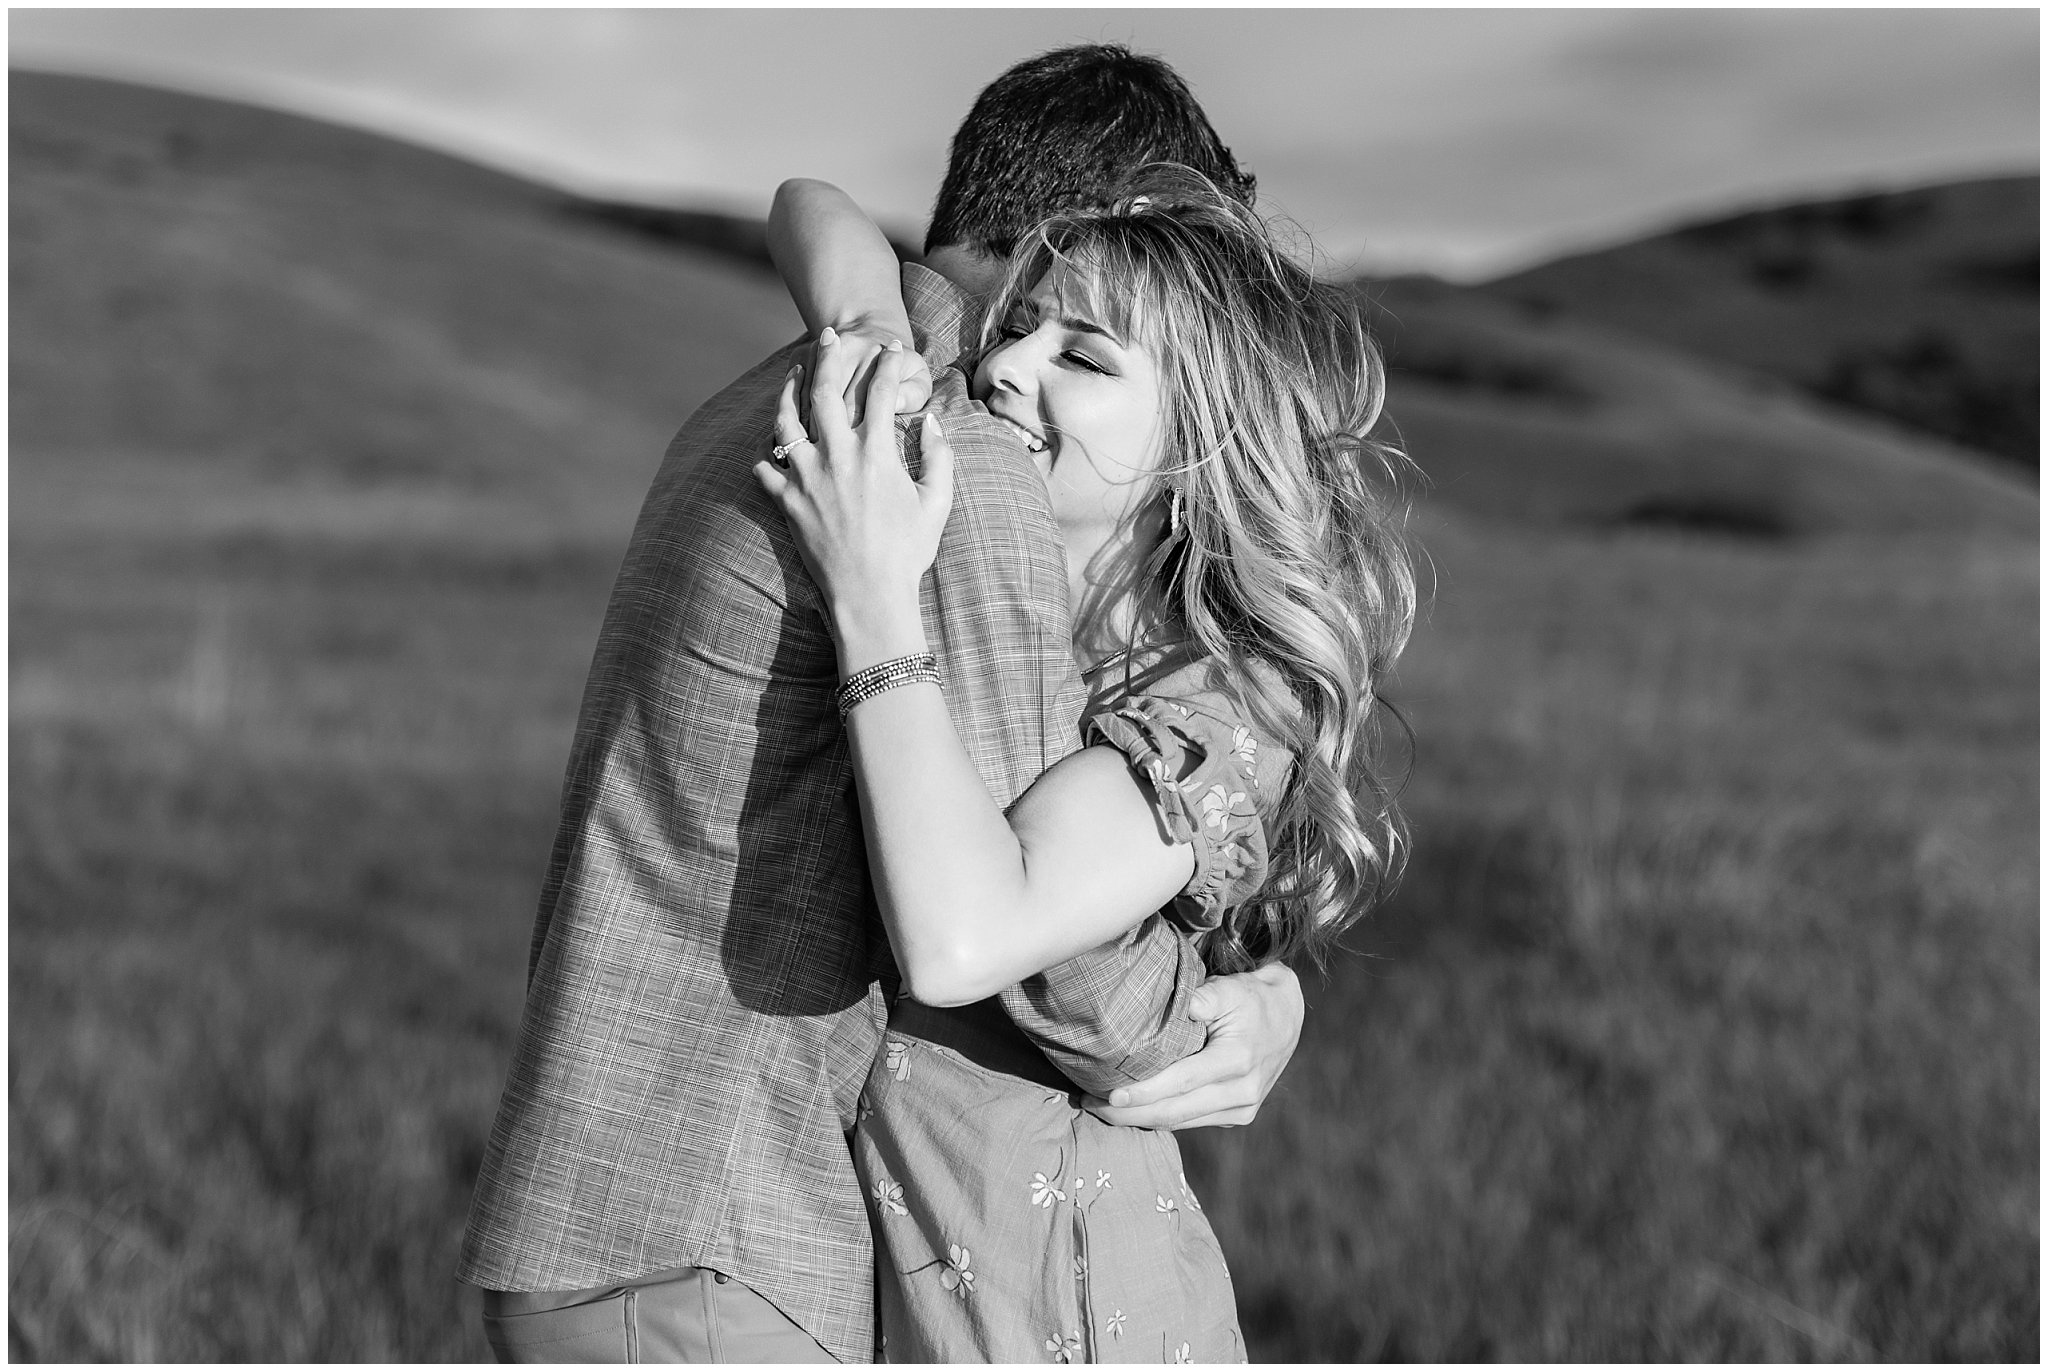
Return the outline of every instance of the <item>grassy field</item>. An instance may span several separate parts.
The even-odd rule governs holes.
[[[1416,865],[1399,899],[1320,989],[1293,1080],[1259,1125],[1192,1149],[1232,1257],[1254,1352],[1272,1359],[1576,1360],[2033,1359],[2038,1343],[2038,1208],[2035,553],[2029,543],[1748,547],[1689,541],[1536,539],[1493,530],[1436,537],[1445,590],[1403,677],[1420,750],[1409,798],[1418,834]]]
[[[541,191],[382,140],[193,97],[17,74],[10,81],[10,1354],[34,1360],[475,1360],[487,1354],[452,1268],[470,1188],[512,1049],[528,936],[582,681],[632,513],[666,436],[697,400],[792,331],[779,290],[727,262],[618,235]],[[1415,863],[1399,897],[1310,990],[1311,1020],[1288,1079],[1254,1128],[1195,1136],[1189,1166],[1233,1263],[1252,1353],[1264,1359],[2034,1359],[2038,1354],[2038,504],[1981,464],[1618,336],[1415,289],[1397,294],[1396,414],[1440,492],[1423,528],[1438,585],[1395,694],[1415,726]]]
[[[1254,1128],[1199,1138],[1192,1168],[1234,1264],[1253,1354],[1265,1358],[2031,1358],[2038,1344],[2035,546],[2024,538],[1748,543],[1638,534],[1532,532],[1468,521],[1430,531],[1440,587],[1399,689],[1420,740],[1410,796],[1419,849],[1403,894],[1311,992],[1311,1025],[1285,1088]],[[17,1356],[50,1359],[450,1359],[485,1355],[450,1272],[469,1187],[512,1043],[528,926],[576,699],[617,549],[517,536],[518,522],[480,509],[467,538],[393,535],[330,491],[323,534],[266,535],[247,490],[161,482],[147,501],[80,500],[91,463],[15,477],[12,573],[11,1331]]]
[[[299,538],[286,545],[246,533],[183,540],[167,528],[183,512],[156,505],[152,535],[56,519],[15,526],[13,615],[10,1302],[17,1353],[47,1359],[474,1359],[487,1354],[451,1282],[460,1217],[507,1061],[523,976],[525,940],[575,704],[616,553]]]

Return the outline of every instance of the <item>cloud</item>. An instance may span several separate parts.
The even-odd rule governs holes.
[[[1727,12],[1580,12],[1572,25],[1528,31],[1480,25],[1484,43],[1453,48],[1442,31],[1428,96],[1377,94],[1375,119],[1348,145],[1330,132],[1260,160],[1261,175],[1337,256],[1472,275],[1508,269],[1551,252],[1608,241],[1675,220],[1761,201],[1994,170],[2030,169],[2037,161],[2038,18],[2030,12]]]
[[[675,10],[12,10],[13,60],[164,80],[358,122],[579,186],[619,194],[708,199],[760,211],[777,180],[799,172],[839,180],[897,227],[915,227],[929,205],[951,129],[983,84],[1022,56],[1075,41],[1124,41],[1174,62],[1273,200],[1318,233],[1339,259],[1369,251],[1470,273],[1564,244],[1620,235],[1670,216],[1810,190],[2033,165],[2038,155],[2038,13],[2025,10],[998,10]]]

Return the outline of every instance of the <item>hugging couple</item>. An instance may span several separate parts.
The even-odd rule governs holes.
[[[1245,1358],[1224,1258],[1183,1173],[1173,1129],[1248,1123],[1294,1050],[1304,1009],[1289,957],[1320,954],[1398,867],[1403,831],[1374,757],[1375,699],[1414,618],[1395,452],[1372,439],[1385,377],[1352,295],[1319,282],[1272,242],[1243,173],[1171,68],[1116,46],[1084,46],[1024,61],[987,87],[956,135],[921,265],[902,265],[853,201],[819,181],[784,184],[769,229],[776,262],[813,338],[777,353],[705,404],[668,447],[615,586],[583,703],[538,919],[517,1052],[477,1185],[459,1276],[483,1290],[486,1334],[504,1361],[1225,1361]]]

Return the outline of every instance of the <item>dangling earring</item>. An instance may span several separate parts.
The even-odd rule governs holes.
[[[1181,533],[1181,489],[1177,486],[1170,491],[1169,500],[1169,541],[1178,539]]]

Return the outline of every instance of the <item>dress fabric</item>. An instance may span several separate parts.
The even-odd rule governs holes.
[[[874,1232],[882,1362],[1217,1362],[1246,1360],[1232,1286],[1219,1245],[1188,1182],[1173,1133],[1108,1125],[1080,1108],[1072,1086],[990,1005],[941,1011],[899,999],[857,1112],[853,1149]],[[1153,696],[1135,698],[1086,722],[1087,739],[1120,748],[1149,792],[1162,829],[1196,849],[1195,875],[1161,914],[1194,943],[1265,881],[1266,819],[1279,788],[1271,777],[1261,792],[1259,742],[1233,708],[1213,698]]]

